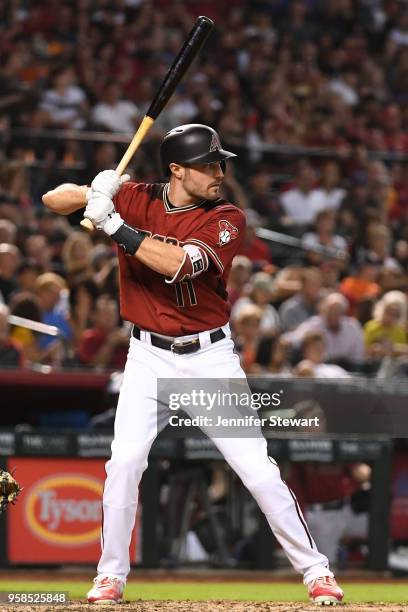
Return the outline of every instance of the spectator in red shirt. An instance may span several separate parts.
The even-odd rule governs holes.
[[[119,318],[118,307],[116,301],[106,294],[99,296],[95,304],[94,323],[93,327],[84,331],[79,342],[78,351],[78,356],[81,363],[88,366],[95,367],[100,367],[110,369],[123,369],[126,361],[129,339],[129,333],[119,326]]]

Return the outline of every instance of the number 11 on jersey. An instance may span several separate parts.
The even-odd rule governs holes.
[[[175,283],[176,301],[178,307],[193,306],[197,305],[197,300],[195,291],[193,283],[190,279],[185,281]]]

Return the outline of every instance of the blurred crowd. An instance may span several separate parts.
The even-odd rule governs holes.
[[[103,234],[84,234],[77,226],[80,215],[57,217],[42,207],[41,195],[61,182],[88,184],[99,170],[114,167],[197,15],[207,14],[217,25],[205,48],[177,90],[130,169],[134,180],[162,181],[157,154],[159,141],[165,132],[180,123],[194,122],[209,124],[220,132],[222,140],[239,153],[238,161],[228,165],[223,195],[246,211],[247,229],[241,252],[233,261],[229,285],[232,327],[243,366],[249,374],[342,378],[358,373],[381,376],[405,373],[408,353],[407,328],[408,258],[408,134],[408,8],[406,2],[395,0],[231,0],[225,4],[208,0],[75,0],[59,1],[11,0],[0,7],[0,366],[43,365],[120,369],[125,360],[130,327],[119,319],[116,249]],[[263,241],[256,234],[261,226],[303,239],[303,250]],[[59,328],[57,338],[8,322],[10,314]],[[334,247],[341,257],[330,259],[318,253],[318,246]]]

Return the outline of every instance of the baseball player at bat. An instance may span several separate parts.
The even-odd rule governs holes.
[[[44,205],[57,213],[66,214],[86,206],[84,216],[119,245],[120,297],[122,317],[134,324],[117,410],[111,458],[106,465],[107,475],[103,497],[102,552],[93,588],[88,592],[88,601],[95,603],[118,603],[122,601],[124,587],[130,569],[129,548],[138,501],[138,487],[147,463],[150,448],[157,435],[157,378],[245,378],[230,333],[226,285],[232,261],[244,237],[245,217],[240,209],[219,197],[226,161],[236,155],[223,149],[217,133],[206,125],[190,124],[172,129],[163,139],[160,152],[163,170],[168,177],[168,183],[146,184],[128,181],[112,170],[99,173],[88,187],[63,185],[43,196]],[[317,550],[295,497],[282,479],[276,462],[268,456],[265,437],[243,438],[213,438],[214,443],[254,497],[295,570],[302,574],[311,599],[317,603],[336,604],[342,600],[343,594],[329,568],[327,558]]]

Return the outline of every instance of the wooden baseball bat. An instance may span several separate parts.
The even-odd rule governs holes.
[[[165,106],[184,75],[207,38],[214,25],[213,21],[209,18],[205,16],[199,16],[179,53],[171,66],[138,129],[116,169],[117,174],[122,175],[134,154],[159,115]],[[89,230],[93,230],[93,225],[91,221],[85,218],[81,222],[81,226]]]

